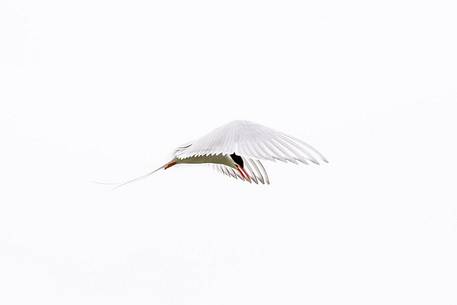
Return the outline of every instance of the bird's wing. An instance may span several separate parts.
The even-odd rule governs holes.
[[[219,164],[213,166],[219,172],[233,178],[242,180],[251,183],[251,181],[257,184],[271,184],[267,173],[262,163],[258,160],[246,158],[243,157],[244,167],[245,172],[249,175],[249,179],[247,179],[240,174],[237,170],[227,166]]]
[[[233,121],[214,130],[206,135],[195,141],[189,146],[181,149],[176,152],[175,157],[180,159],[198,156],[223,154],[228,155],[233,153],[248,158],[273,161],[277,160],[287,162],[297,163],[300,162],[305,163],[312,162],[317,164],[321,161],[327,162],[324,156],[314,148],[308,144],[298,139],[259,124],[254,123],[247,121]]]

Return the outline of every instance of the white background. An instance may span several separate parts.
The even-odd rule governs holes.
[[[453,1],[198,1],[0,1],[0,304],[457,304],[457,208],[456,183],[457,11]],[[92,181],[122,181],[142,174],[167,162],[173,148],[234,119],[248,119],[302,138],[322,151],[331,162],[323,166],[297,166],[265,162],[273,184],[269,186],[250,185],[218,174],[205,166],[176,167],[115,191]]]

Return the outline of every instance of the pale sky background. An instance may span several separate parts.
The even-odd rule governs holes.
[[[457,304],[457,144],[457,17],[456,1],[214,1],[44,1],[1,0],[0,13],[0,304],[161,304],[165,305],[242,304]],[[251,120],[288,133],[315,145],[331,162],[324,166],[298,166],[265,162],[273,184],[269,186],[252,185],[222,176],[205,166],[176,167],[115,191],[91,181],[122,181],[142,174],[165,163],[174,148],[236,118]]]

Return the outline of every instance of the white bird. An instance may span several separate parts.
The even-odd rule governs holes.
[[[147,174],[128,181],[117,186],[118,187],[149,176],[159,170],[169,168],[178,164],[213,164],[218,171],[228,176],[241,179],[243,181],[265,184],[270,184],[270,180],[264,167],[260,160],[278,161],[309,164],[309,162],[319,165],[319,161],[328,162],[326,158],[314,148],[301,140],[256,123],[237,120],[224,125],[196,140],[181,146],[175,149],[172,160],[159,168]]]

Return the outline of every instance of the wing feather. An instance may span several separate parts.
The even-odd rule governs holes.
[[[293,158],[282,148],[275,143],[276,142],[269,140],[271,141],[267,141],[263,142],[263,145],[271,151],[273,156],[274,156],[275,160],[278,160],[284,162],[293,162]]]
[[[263,174],[264,179],[266,184],[270,184],[270,181],[267,173],[263,165],[259,160],[255,160],[256,164],[257,163]]]
[[[281,135],[281,139],[282,139],[289,144],[292,148],[293,149],[294,147],[298,149],[306,155],[310,161],[316,164],[319,164],[317,160],[315,158],[309,151],[305,149],[296,142],[294,142],[291,138],[286,135]],[[299,153],[294,149],[296,155],[300,156],[300,153]]]
[[[327,162],[326,158],[314,148],[303,141],[259,124],[254,123],[247,121],[233,121],[216,129],[193,142],[189,145],[184,146],[175,151],[175,157],[180,159],[198,156],[223,154],[228,155],[234,153],[243,157],[256,160],[264,160],[289,162],[296,163],[301,162],[306,164],[310,161],[317,164],[320,160]]]
[[[262,184],[266,183],[265,182],[264,177],[263,177],[261,172],[253,159],[248,159],[247,165],[248,163],[252,164],[252,167],[255,171],[256,172],[252,171],[252,172],[254,176],[258,176],[257,177]]]
[[[277,138],[275,138],[274,141],[275,141],[283,147],[291,154],[293,155],[294,160],[300,161],[304,163],[306,159],[302,154],[298,153],[294,146],[283,139],[279,137]]]
[[[282,159],[287,162],[291,162],[295,164],[298,164],[297,160],[297,156],[293,156],[293,153],[287,145],[285,145],[277,140],[278,139],[272,139],[270,142],[283,154],[278,154],[283,157],[282,158]]]
[[[243,181],[251,182],[250,180],[257,184],[270,184],[268,176],[262,164],[259,160],[251,159],[247,158],[243,158],[245,166],[244,168],[250,179],[249,181],[241,175],[238,171],[225,165],[219,164],[213,166],[216,170],[218,172],[230,177],[237,179],[239,178]]]
[[[248,160],[244,159],[244,166],[246,171],[249,175],[249,176],[254,182],[254,183],[258,184],[258,180],[256,175],[254,173],[253,169],[252,169],[250,164],[248,163],[250,162],[245,162]]]

